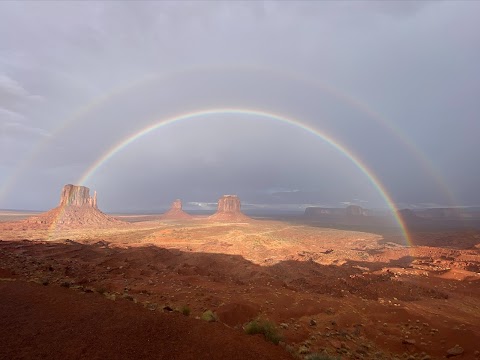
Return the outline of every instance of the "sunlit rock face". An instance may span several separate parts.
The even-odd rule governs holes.
[[[89,188],[82,186],[78,186],[70,184],[66,184],[63,188],[60,199],[60,203],[59,206],[88,206],[92,207],[97,208],[97,195],[95,191],[93,197],[90,196],[90,192]]]
[[[172,203],[172,204],[169,210],[161,216],[162,221],[163,220],[177,220],[190,219],[194,217],[187,213],[182,210],[182,202],[179,198]]]
[[[174,201],[171,206],[171,210],[182,210],[182,201],[179,199],[178,199]]]
[[[237,221],[248,220],[249,218],[241,212],[241,203],[239,198],[235,195],[223,195],[218,201],[217,212],[209,218],[213,220],[226,221]]]
[[[239,213],[241,208],[241,203],[239,198],[235,195],[225,195],[219,199],[218,203],[217,212],[230,213]]]

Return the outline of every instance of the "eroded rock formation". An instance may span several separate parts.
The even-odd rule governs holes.
[[[193,218],[193,216],[183,211],[182,206],[182,202],[179,198],[172,203],[172,204],[170,209],[160,217],[163,220],[184,220]]]
[[[239,198],[235,195],[223,195],[218,201],[217,212],[208,218],[213,220],[226,221],[239,221],[248,220],[249,218],[241,212],[241,203]]]
[[[108,227],[114,225],[121,225],[123,222],[107,215],[100,211],[97,206],[97,196],[96,191],[91,198],[89,188],[82,186],[67,184],[62,189],[59,206],[45,213],[27,219],[23,222],[30,226],[56,228],[80,228],[85,226],[96,227]]]

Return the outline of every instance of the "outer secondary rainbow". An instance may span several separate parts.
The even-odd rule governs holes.
[[[418,148],[405,133],[365,103],[326,84],[320,84],[295,74],[290,74],[278,69],[249,66],[217,66],[213,67],[197,67],[175,70],[168,73],[148,74],[144,77],[115,88],[86,104],[75,111],[52,132],[52,136],[46,139],[33,149],[29,156],[25,157],[0,187],[0,200],[8,191],[18,177],[29,168],[36,158],[49,143],[67,129],[86,117],[101,106],[130,91],[149,84],[155,81],[162,81],[166,79],[171,79],[191,73],[214,71],[254,71],[273,74],[311,86],[331,95],[364,114],[381,126],[385,128],[401,142],[407,150],[415,159],[421,163],[422,167],[433,179],[439,187],[447,196],[451,205],[455,205],[455,199],[444,180],[430,160]]]

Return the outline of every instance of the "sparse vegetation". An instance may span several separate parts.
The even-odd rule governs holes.
[[[262,319],[255,319],[247,324],[244,328],[245,333],[250,335],[259,334],[263,334],[266,340],[278,345],[282,338],[280,334],[278,329],[274,323],[270,321]]]
[[[183,315],[188,316],[190,315],[191,311],[190,307],[187,305],[183,305],[180,309],[180,311]]]
[[[101,294],[103,294],[107,292],[107,289],[104,287],[100,287],[96,289],[97,292]]]
[[[321,353],[314,353],[306,356],[305,359],[306,360],[340,360],[340,358],[338,357],[332,356],[328,354],[325,352]]]
[[[217,314],[211,311],[212,310],[207,310],[202,314],[201,319],[210,322],[214,322],[218,320]]]

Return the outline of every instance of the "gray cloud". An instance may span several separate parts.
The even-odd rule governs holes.
[[[398,203],[416,205],[424,203],[469,205],[480,203],[478,154],[480,71],[480,28],[478,17],[480,6],[477,2],[398,1],[286,2],[211,2],[0,2],[0,106],[2,157],[0,172],[0,207],[46,208],[56,203],[60,185],[78,180],[92,164],[114,144],[151,123],[181,113],[209,108],[234,107],[257,109],[286,115],[328,134],[346,146],[360,162],[368,167]],[[365,206],[385,206],[381,197],[362,170],[334,148],[300,128],[249,115],[217,115],[187,121],[153,132],[119,152],[88,179],[88,185],[98,190],[103,209],[155,209],[179,196],[187,202],[211,203],[223,192],[239,193],[246,203],[293,206],[312,203],[336,205],[366,201]]]

